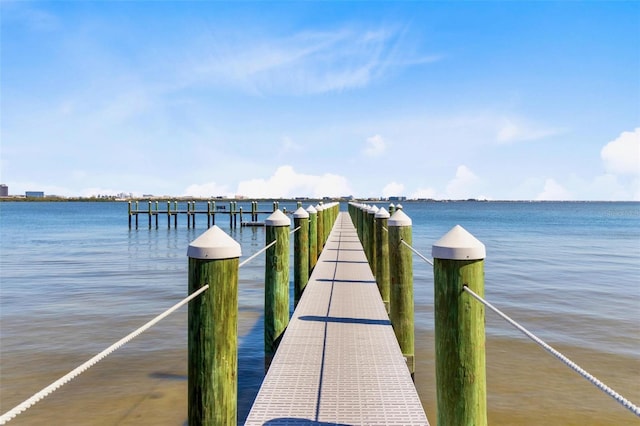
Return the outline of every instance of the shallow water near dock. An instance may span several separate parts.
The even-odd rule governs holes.
[[[187,229],[185,216],[179,217],[178,229],[168,229],[166,219],[160,216],[159,229],[149,229],[145,214],[140,216],[140,229],[127,229],[127,203],[2,203],[0,210],[0,413],[8,410],[185,297],[187,286],[187,245],[206,229],[206,218],[199,216],[195,229]],[[486,245],[485,278],[486,298],[632,402],[640,401],[640,203],[406,202],[405,211],[413,220],[413,246],[429,258],[432,244],[456,224],[460,224]],[[117,424],[183,425],[187,417],[186,348],[186,308],[182,308],[16,418],[11,425],[70,424],[112,425]],[[631,413],[496,316],[487,311],[487,383],[489,423],[493,425],[530,424],[600,425],[640,423]],[[263,378],[262,320],[264,257],[260,256],[240,270],[239,373],[239,422],[245,418]],[[414,279],[416,311],[416,385],[431,424],[436,424],[433,325],[433,277],[431,267],[414,256]],[[264,246],[264,228],[230,228],[227,215],[218,217],[216,222],[242,245],[243,260]],[[292,212],[296,203],[280,203]],[[270,203],[261,203],[260,210],[271,209]],[[250,203],[237,203],[249,211]]]

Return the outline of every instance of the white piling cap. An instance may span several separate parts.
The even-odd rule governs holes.
[[[216,224],[190,243],[187,253],[188,258],[201,259],[209,259],[214,260],[234,258],[239,258],[241,255],[241,245],[232,238],[220,228]]]
[[[324,210],[324,206],[320,203],[315,206],[316,211],[319,212],[323,210]]]
[[[293,217],[299,219],[309,218],[309,214],[303,207],[300,207],[293,213]]]
[[[317,212],[316,208],[312,205],[311,205],[305,210],[310,214],[316,214]]]
[[[403,205],[399,203],[396,205],[396,209],[403,209]]]
[[[291,226],[291,220],[279,209],[275,210],[265,221],[265,225],[268,226],[280,227],[281,226]]]
[[[450,260],[478,260],[486,258],[486,250],[484,244],[477,239],[460,225],[457,225],[432,245],[432,255],[434,258]]]
[[[388,226],[411,226],[412,224],[412,220],[401,210],[396,210],[393,215],[389,218],[388,222]]]
[[[388,219],[390,216],[389,212],[383,207],[376,212],[375,217],[377,219]]]
[[[374,214],[380,209],[377,206],[373,205],[373,206],[369,208],[368,213],[376,215]]]

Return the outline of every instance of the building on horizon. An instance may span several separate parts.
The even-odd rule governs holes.
[[[391,196],[387,199],[391,202],[406,201],[407,199],[407,197],[405,196]]]
[[[8,190],[8,186],[4,184],[0,184],[0,197],[6,197],[9,195]]]
[[[44,198],[44,192],[42,191],[26,191],[24,195],[28,198]]]

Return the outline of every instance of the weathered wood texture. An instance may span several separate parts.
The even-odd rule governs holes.
[[[463,290],[464,285],[484,297],[484,260],[471,261],[434,259],[434,289],[437,407],[437,425],[487,425],[486,400],[485,346],[485,316],[484,307]]]
[[[237,416],[237,319],[238,305],[238,258],[218,260],[203,260],[190,258],[188,284],[190,294],[208,283],[210,288],[188,304],[188,419],[190,425],[235,425]]]

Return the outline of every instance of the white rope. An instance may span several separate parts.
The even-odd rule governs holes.
[[[208,289],[209,285],[207,284],[167,310],[109,347],[70,372],[43,389],[1,416],[0,417],[0,425],[4,425],[18,415],[82,373],[128,342],[142,333]]]
[[[403,240],[401,240],[401,243],[408,247],[408,248],[421,258],[432,266],[433,266],[433,264],[432,260],[429,259],[424,256],[415,249],[410,245]]]
[[[634,404],[609,387],[565,356],[533,334],[495,307],[490,303],[474,292],[465,285],[463,289],[469,293],[474,298],[489,308],[505,320],[523,333],[547,351],[556,357],[591,383],[611,397],[623,406],[633,412],[636,416],[640,417],[640,407]]]
[[[298,226],[298,227],[291,231],[290,230],[290,235],[293,234],[300,229],[301,229],[302,226]]]
[[[258,256],[272,246],[278,241],[274,240],[263,248],[239,264],[239,268],[240,268]]]

